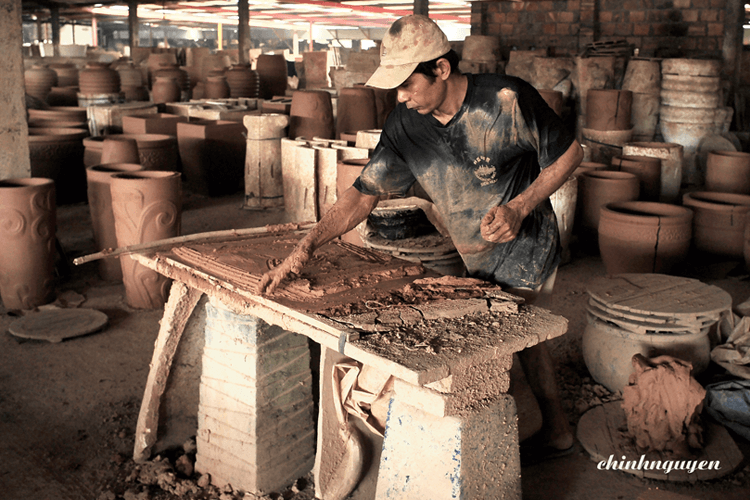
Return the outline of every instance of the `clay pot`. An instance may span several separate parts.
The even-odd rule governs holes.
[[[334,139],[334,125],[331,95],[327,91],[317,90],[298,90],[293,93],[290,114],[289,137],[311,139],[315,137],[330,139]]]
[[[105,136],[102,146],[102,151],[100,161],[104,164],[112,164],[116,163],[129,164],[140,164],[140,159],[136,140],[132,138]]]
[[[211,72],[217,72],[223,75],[225,70],[231,66],[229,55],[221,54],[206,54],[201,60],[201,80],[206,81]]]
[[[52,63],[47,66],[57,74],[57,87],[77,87],[79,82],[78,77],[79,72],[74,63]]]
[[[397,89],[385,89],[371,88],[375,94],[375,98],[377,113],[377,124],[376,129],[382,129],[389,114],[395,107],[397,103]]]
[[[116,173],[140,171],[144,169],[140,164],[120,163],[112,163],[91,166],[86,169],[88,193],[88,202],[92,223],[93,236],[97,251],[118,248],[115,230],[114,219],[110,189],[111,176]],[[98,272],[101,278],[108,281],[122,281],[122,270],[119,258],[106,258],[98,260]]]
[[[29,119],[37,119],[61,121],[86,122],[87,120],[87,112],[86,108],[80,107],[52,107],[43,110],[33,109],[28,109]]]
[[[52,87],[46,97],[46,103],[51,106],[78,106],[78,87]]]
[[[170,77],[175,79],[180,90],[181,94],[189,95],[191,84],[190,77],[187,71],[183,69],[177,64],[164,64],[162,63],[159,69],[154,72],[153,76],[154,78],[163,77]]]
[[[227,83],[226,77],[215,75],[213,76],[207,76],[205,84],[203,98],[208,99],[225,99],[230,97],[230,89]]]
[[[662,160],[660,202],[672,203],[678,200],[682,177],[684,158],[684,147],[676,143],[654,142],[629,142],[624,145],[622,151],[622,155],[643,156],[658,158]]]
[[[40,119],[30,119],[27,125],[31,128],[71,128],[80,129],[88,131],[88,124],[84,121],[85,122],[68,121],[64,121]]]
[[[150,89],[152,86],[154,73],[161,68],[163,64],[170,65],[177,65],[177,59],[175,54],[171,52],[161,52],[159,53],[150,53],[147,60],[147,81],[145,82]]]
[[[87,130],[72,128],[30,128],[28,137],[30,157],[31,176],[49,178],[55,182],[57,203],[66,204],[82,202],[86,200],[85,181],[85,174],[83,162],[84,149],[83,140],[89,135]]]
[[[688,208],[655,202],[634,201],[608,204],[601,208],[598,235],[600,253],[608,274],[631,273],[670,273],[687,255],[691,244],[693,212]]]
[[[180,232],[181,220],[181,193],[180,174],[176,172],[143,171],[113,174],[111,178],[111,191],[113,212],[118,246],[123,247],[178,236]],[[138,309],[153,309],[163,307],[166,301],[170,282],[167,278],[143,266],[130,258],[121,258],[121,263],[127,303],[130,307]]]
[[[563,100],[563,93],[559,91],[552,90],[546,89],[539,89],[538,91],[544,100],[557,115],[560,116],[562,115]]]
[[[590,162],[582,161],[573,173],[572,175],[579,177],[586,172],[590,171],[603,170],[607,170],[609,166],[607,164],[595,162]]]
[[[124,94],[124,98],[125,102],[134,102],[149,101],[150,97],[147,88],[144,86],[139,86],[135,87],[131,86],[122,86],[122,93]]]
[[[44,102],[52,87],[57,86],[58,82],[57,73],[44,65],[38,64],[24,71],[24,78],[26,94],[37,98]]]
[[[622,85],[623,89],[639,93],[658,94],[661,87],[661,73],[659,60],[646,58],[632,58],[628,61]]]
[[[635,175],[627,172],[601,171],[590,171],[583,174],[579,179],[579,191],[578,196],[580,211],[577,218],[580,222],[577,227],[593,232],[598,231],[601,207],[609,203],[625,201],[634,201],[638,199],[639,191],[639,181]]]
[[[241,97],[249,97],[253,98],[258,97],[259,89],[259,79],[257,71],[252,70],[249,64],[234,64],[225,73],[226,79],[230,89],[230,97],[234,98]]]
[[[180,102],[182,92],[176,78],[172,76],[160,76],[157,71],[157,74],[154,78],[154,82],[152,88],[152,101],[157,104],[163,103]]]
[[[727,151],[710,151],[707,156],[705,186],[708,191],[712,191],[742,194],[750,194],[750,154],[745,152]]]
[[[643,156],[627,155],[612,157],[612,165],[615,170],[632,173],[638,177],[640,185],[640,194],[639,199],[647,201],[658,201],[660,192],[661,182],[661,159]]]
[[[631,359],[634,354],[639,353],[649,358],[661,355],[669,355],[692,363],[693,368],[691,373],[695,376],[703,372],[710,362],[710,341],[708,335],[709,327],[695,333],[681,334],[651,334],[635,333],[601,320],[587,313],[587,325],[582,336],[582,350],[585,363],[594,380],[615,392],[622,390],[628,383],[628,379],[633,370]]]
[[[375,95],[371,88],[364,87],[354,87],[350,88],[344,88],[339,91],[337,107],[336,130],[336,138],[342,139],[342,133],[355,134],[360,130],[366,130],[377,128],[377,112]]]
[[[279,54],[262,54],[257,57],[256,68],[259,78],[259,97],[263,99],[270,99],[276,96],[281,96],[285,95],[287,87],[287,78],[288,74],[287,67],[287,63],[283,55]]]
[[[131,60],[122,64],[118,64],[116,68],[120,76],[121,89],[128,87],[142,87],[144,84],[142,71],[138,68],[135,65]]]
[[[741,194],[709,192],[704,191],[683,194],[683,204],[694,211],[693,226],[693,245],[697,250],[717,255],[733,258],[743,258],[744,252],[744,236],[745,226],[750,210],[750,196]]]
[[[120,92],[120,76],[117,71],[108,67],[105,63],[89,62],[84,69],[79,72],[79,84],[80,94],[86,95],[105,94],[114,94]]]
[[[52,179],[40,178],[14,178],[0,181],[0,240],[2,247],[0,254],[0,296],[6,309],[20,309],[29,310],[49,302],[54,298],[53,287],[55,248],[56,217],[55,212],[55,187]]]
[[[631,128],[631,118],[632,92],[625,90],[603,89],[590,89],[587,94],[586,113],[586,128],[603,131],[612,130],[627,130]]]
[[[89,167],[101,163],[103,143],[106,138],[131,138],[136,140],[141,164],[147,170],[176,171],[178,166],[178,159],[177,140],[173,136],[158,134],[110,134],[112,135],[87,138],[83,142],[85,147],[84,160],[84,166]]]

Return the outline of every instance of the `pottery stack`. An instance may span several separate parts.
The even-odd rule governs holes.
[[[677,59],[664,59],[662,63],[661,100],[659,128],[665,141],[682,145],[684,149],[684,163],[681,182],[683,186],[700,186],[704,183],[705,173],[697,156],[702,142],[727,131],[733,110],[723,106],[720,76],[721,60]]]
[[[606,89],[589,89],[586,96],[586,110],[585,119],[586,125],[582,131],[583,143],[591,149],[591,161],[610,164],[611,158],[622,152],[622,147],[632,139],[633,129],[631,122],[631,112],[633,93],[628,90]]]
[[[661,72],[659,60],[646,58],[631,58],[628,62],[622,85],[622,90],[628,90],[632,92],[631,120],[633,125],[632,141],[646,142],[653,141],[657,130],[660,104]]]
[[[124,61],[117,64],[116,69],[120,76],[121,88],[126,102],[139,101],[148,101],[149,97],[148,90],[144,84],[142,71],[134,65],[133,61]]]
[[[225,73],[227,83],[230,89],[230,98],[245,97],[254,98],[258,97],[259,91],[259,81],[258,72],[251,69],[250,64],[235,64],[228,69]]]
[[[31,68],[24,71],[24,79],[26,94],[36,98],[43,102],[46,102],[47,97],[53,87],[57,86],[58,82],[57,73],[53,70],[44,65],[36,64]]]
[[[187,71],[183,69],[177,64],[161,63],[158,69],[154,71],[153,75],[152,94],[152,100],[156,103],[177,102],[189,100],[191,87],[190,77]],[[173,89],[176,85],[177,90]]]

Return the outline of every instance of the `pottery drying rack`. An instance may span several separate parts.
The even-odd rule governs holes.
[[[297,224],[244,230],[227,240],[215,234],[194,235],[115,251],[108,255],[126,254],[148,268],[174,280],[157,338],[136,431],[135,461],[147,460],[157,439],[159,407],[173,357],[183,329],[203,293],[236,314],[251,315],[270,324],[306,336],[321,346],[321,390],[326,376],[326,359],[346,357],[391,375],[396,381],[389,412],[388,430],[398,401],[411,420],[438,418],[441,424],[419,425],[419,429],[449,425],[454,442],[441,444],[441,451],[423,449],[408,436],[403,443],[387,442],[382,448],[400,456],[389,456],[390,470],[381,463],[375,498],[391,498],[389,491],[409,492],[424,498],[469,498],[474,488],[492,488],[504,498],[520,498],[520,467],[515,403],[507,393],[513,353],[566,332],[568,321],[541,308],[522,304],[522,300],[488,283],[465,278],[443,277],[416,264],[336,240],[320,248],[302,273],[269,296],[257,295],[256,288],[262,274],[288,255],[304,233]],[[375,346],[368,341],[368,334],[388,335],[389,329],[439,330],[452,321],[459,322],[459,334],[471,340],[452,347],[448,339],[438,339],[439,349],[427,349],[395,339]],[[490,429],[483,436],[465,434],[468,421],[494,421],[499,417],[508,432]],[[330,403],[321,400],[319,421],[332,416]],[[336,437],[318,435],[318,455],[322,441]],[[464,449],[459,469],[454,457]],[[452,486],[440,483],[440,470]],[[465,493],[453,496],[457,482]],[[407,455],[422,457],[415,464]],[[390,429],[391,436],[399,436],[398,429]],[[78,259],[77,263],[93,260],[98,257]],[[484,376],[500,382],[491,385]],[[425,441],[442,440],[436,436]]]

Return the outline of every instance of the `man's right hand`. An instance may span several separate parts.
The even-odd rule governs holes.
[[[257,293],[261,295],[268,294],[272,294],[281,282],[291,274],[299,274],[312,257],[314,250],[310,244],[302,240],[295,248],[289,256],[278,266],[270,270],[263,275],[258,286]]]

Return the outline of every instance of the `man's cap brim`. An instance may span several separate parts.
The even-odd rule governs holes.
[[[403,83],[415,70],[419,63],[408,63],[408,64],[388,66],[386,65],[380,65],[369,79],[366,84],[368,86],[385,89],[392,89],[397,87]]]

